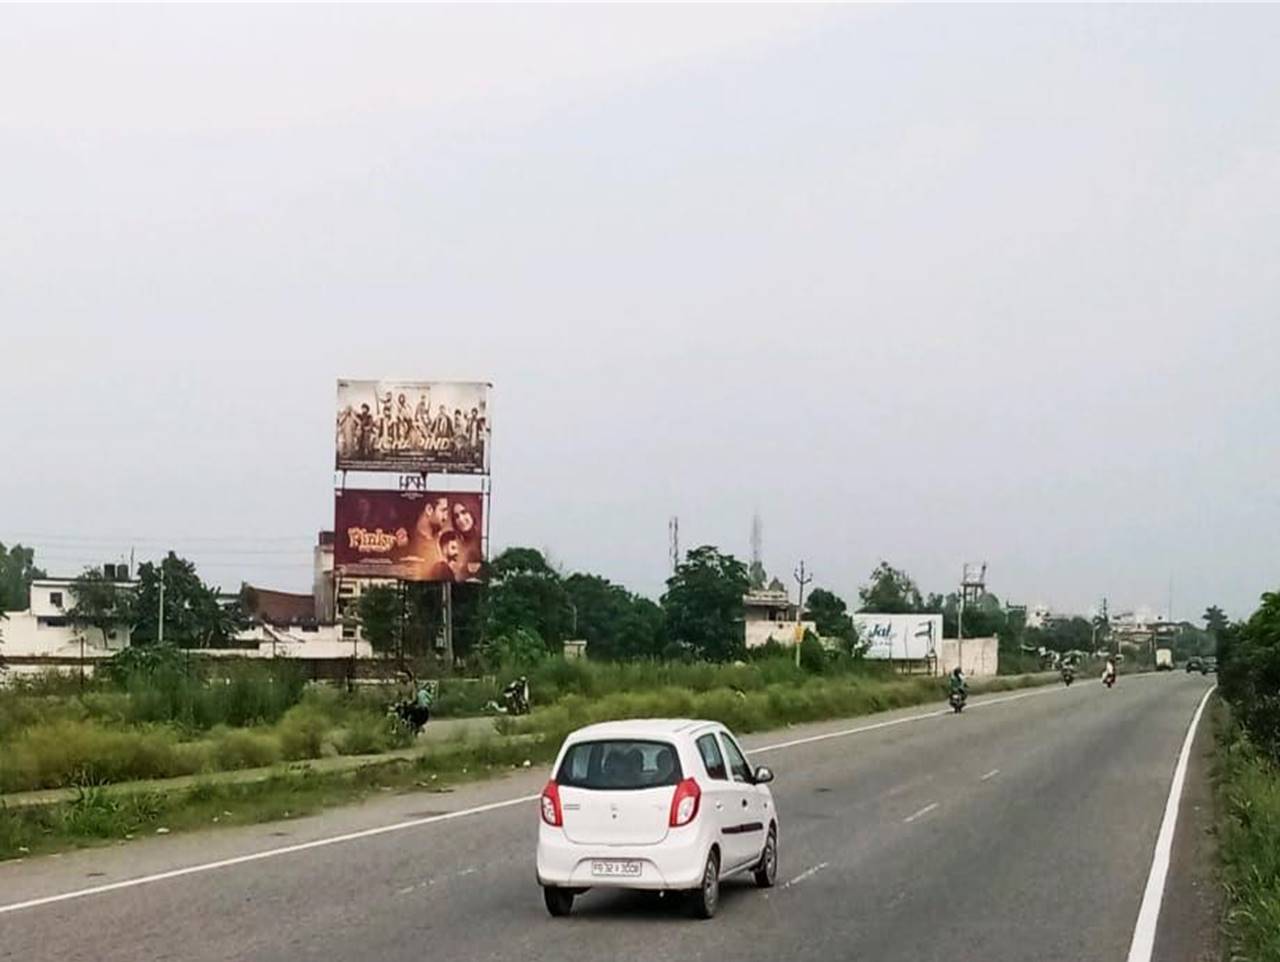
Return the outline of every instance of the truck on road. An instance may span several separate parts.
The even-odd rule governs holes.
[[[1170,671],[1174,668],[1173,661],[1173,653],[1171,649],[1167,648],[1157,648],[1155,654],[1155,666],[1157,671]]]

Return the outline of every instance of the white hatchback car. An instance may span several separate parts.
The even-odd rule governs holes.
[[[708,919],[716,912],[722,878],[750,871],[759,887],[771,887],[776,881],[778,858],[778,819],[769,783],[774,777],[767,767],[752,770],[731,732],[716,722],[681,720],[631,720],[588,726],[565,739],[540,800],[540,820],[536,865],[547,908],[554,917],[569,914],[575,896],[593,887],[687,892],[694,914]]]

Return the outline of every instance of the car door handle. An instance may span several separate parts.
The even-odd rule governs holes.
[[[749,804],[748,800],[744,798],[743,800],[742,798],[742,807],[746,808]]]
[[[716,802],[715,807],[717,811],[723,811],[724,807],[723,802]]]

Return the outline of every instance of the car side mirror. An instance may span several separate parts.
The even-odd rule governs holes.
[[[754,775],[754,782],[757,784],[765,784],[773,781],[775,777],[771,769],[762,766],[756,769]]]

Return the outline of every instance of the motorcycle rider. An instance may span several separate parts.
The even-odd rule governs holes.
[[[961,701],[967,700],[967,682],[960,666],[956,666],[949,677],[949,697],[953,698],[958,696]]]
[[[1109,685],[1114,684],[1116,677],[1116,668],[1115,663],[1112,657],[1108,656],[1105,665],[1103,676],[1104,683]]]
[[[527,677],[522,675],[507,685],[502,694],[509,714],[526,714],[530,709],[529,687]]]

